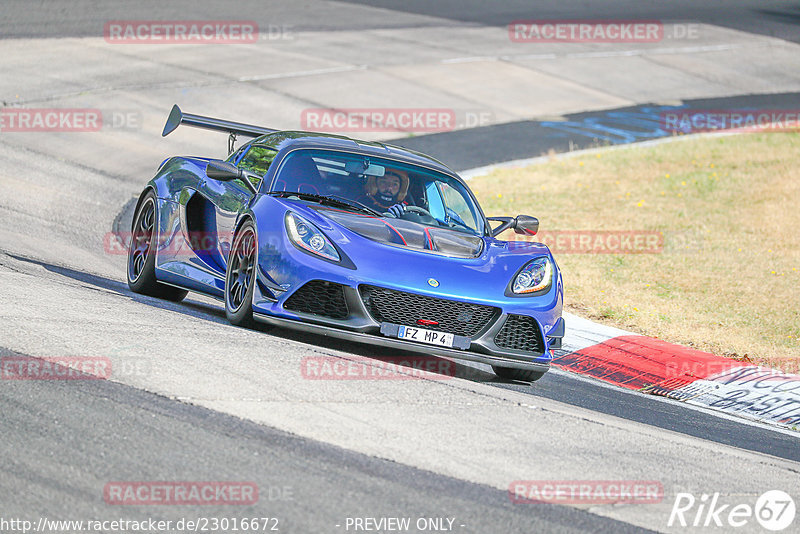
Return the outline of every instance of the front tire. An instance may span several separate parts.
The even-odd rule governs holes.
[[[257,239],[253,222],[249,220],[244,223],[235,236],[229,257],[225,283],[225,306],[227,319],[234,325],[249,328],[255,328],[255,322],[253,315],[252,303],[255,284],[257,260]]]
[[[515,368],[498,367],[492,366],[495,373],[498,377],[508,380],[512,380],[528,382],[534,382],[544,376],[545,372],[530,370],[526,370]]]
[[[155,275],[156,238],[157,204],[156,195],[150,190],[145,196],[134,214],[128,253],[127,280],[129,287],[133,292],[176,302],[180,301],[187,295],[188,291],[169,286],[158,282]]]

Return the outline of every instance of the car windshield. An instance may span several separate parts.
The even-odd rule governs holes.
[[[388,159],[337,151],[304,149],[292,152],[283,161],[271,185],[272,194],[304,193],[297,198],[310,201],[315,197],[326,197],[343,201],[342,207],[349,203],[353,209],[399,218],[431,226],[444,227],[471,234],[484,235],[484,221],[479,209],[466,187],[456,179],[429,169]]]

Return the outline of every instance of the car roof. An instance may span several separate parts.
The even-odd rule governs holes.
[[[338,135],[314,132],[296,131],[280,131],[256,138],[250,143],[270,146],[280,151],[308,148],[343,150],[393,159],[413,164],[425,166],[452,175],[457,174],[441,162],[425,154],[394,145],[373,141],[364,141]]]

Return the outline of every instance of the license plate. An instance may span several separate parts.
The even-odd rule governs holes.
[[[453,347],[454,338],[454,334],[439,332],[431,330],[413,327],[404,326],[400,325],[398,331],[398,338],[415,341],[428,344],[449,347]]]

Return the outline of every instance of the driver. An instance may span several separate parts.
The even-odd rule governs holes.
[[[383,176],[377,177],[369,176],[366,186],[366,193],[357,200],[381,213],[388,211],[398,218],[405,211],[405,207],[408,203],[406,198],[408,193],[409,181],[408,175],[404,171],[391,169],[387,168]]]

